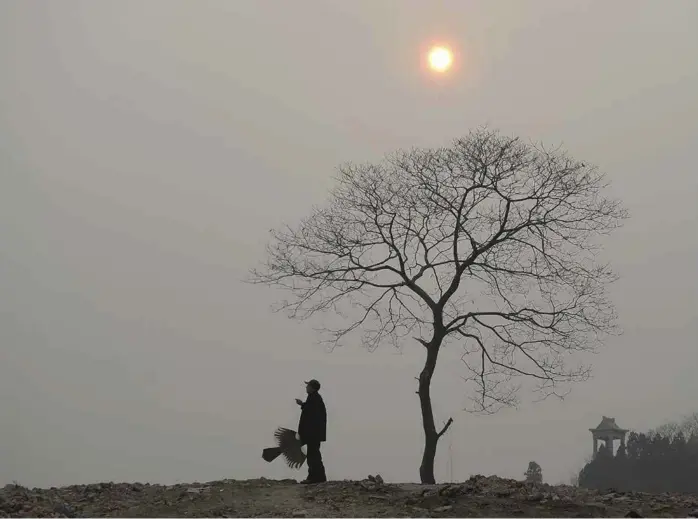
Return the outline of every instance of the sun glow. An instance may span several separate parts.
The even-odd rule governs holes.
[[[430,68],[435,71],[441,73],[446,72],[451,67],[453,60],[452,52],[448,48],[441,46],[431,48],[428,55],[428,60]]]

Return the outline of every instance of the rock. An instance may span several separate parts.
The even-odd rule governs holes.
[[[450,505],[444,505],[446,506],[441,506],[433,509],[433,512],[440,513],[446,512],[452,509],[453,507]]]
[[[698,518],[698,508],[694,509],[696,510],[691,511],[688,515],[688,517],[697,518]]]
[[[367,480],[380,486],[384,485],[384,481],[382,477],[378,474],[376,476],[370,475],[368,475]]]
[[[366,490],[375,490],[377,485],[374,482],[370,481],[363,481],[359,483],[361,487]]]
[[[292,517],[297,518],[303,518],[307,517],[308,513],[306,510],[297,510],[292,513]]]
[[[74,508],[64,503],[60,503],[55,506],[54,509],[55,512],[64,516],[68,518],[73,518],[77,517],[77,515]]]
[[[462,493],[462,487],[458,485],[447,485],[438,490],[438,494],[442,496],[450,497],[454,497]]]
[[[631,510],[627,513],[626,513],[624,517],[629,518],[642,518],[643,516],[638,512],[634,510]]]

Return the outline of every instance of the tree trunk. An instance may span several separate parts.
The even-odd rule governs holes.
[[[434,466],[435,462],[436,451],[438,440],[438,438],[435,433],[434,435],[425,437],[425,445],[422,460],[420,467],[420,479],[422,484],[435,484]]]
[[[433,340],[426,346],[427,350],[427,355],[424,367],[419,378],[419,387],[417,392],[419,396],[422,415],[423,427],[425,435],[425,443],[422,460],[420,467],[420,479],[422,484],[435,484],[434,466],[437,444],[439,439],[452,423],[452,418],[448,421],[441,431],[436,430],[430,393],[430,386],[442,340],[442,338],[435,336]]]

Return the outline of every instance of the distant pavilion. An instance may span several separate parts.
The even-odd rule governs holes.
[[[620,440],[620,447],[625,450],[627,429],[623,429],[618,426],[614,418],[603,416],[602,420],[596,428],[589,429],[593,437],[593,457],[595,458],[598,453],[598,440],[604,440],[604,446],[612,455],[614,451],[613,447],[615,440]]]

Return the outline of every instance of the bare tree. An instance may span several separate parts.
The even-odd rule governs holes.
[[[387,341],[397,346],[410,336],[425,348],[425,364],[417,380],[425,442],[419,474],[423,483],[434,483],[434,462],[437,444],[452,422],[451,417],[437,430],[429,392],[441,347],[450,340],[462,343],[466,380],[475,385],[474,410],[488,412],[517,403],[515,378],[522,376],[535,380],[542,397],[561,394],[560,384],[587,379],[588,366],[568,366],[566,360],[570,353],[595,350],[605,334],[615,330],[615,311],[604,290],[615,277],[609,267],[597,261],[598,237],[615,229],[626,215],[619,201],[604,196],[605,178],[595,167],[574,160],[559,149],[552,150],[480,128],[446,148],[399,151],[378,164],[342,165],[327,205],[315,209],[299,225],[273,231],[265,266],[252,272],[252,281],[287,288],[291,297],[279,306],[292,318],[304,319],[323,312],[325,340],[333,347],[356,332],[370,351]]]
[[[683,434],[685,438],[698,437],[698,412],[693,413],[685,416],[678,422],[673,421],[662,425],[652,430],[650,430],[648,434],[652,436],[659,434],[673,440],[679,433]]]

